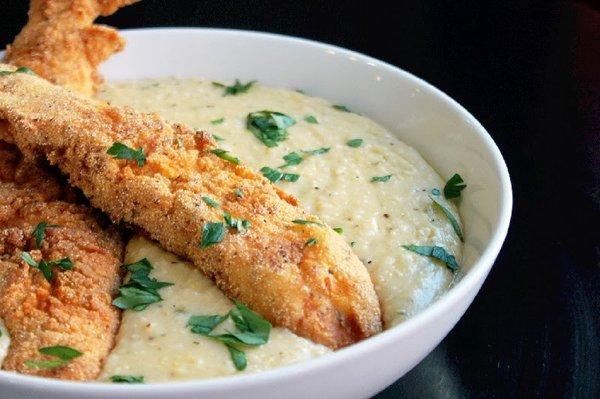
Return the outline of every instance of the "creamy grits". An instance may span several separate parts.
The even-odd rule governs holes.
[[[331,226],[343,229],[342,235],[367,267],[382,305],[385,328],[390,328],[427,307],[451,286],[454,275],[441,263],[402,248],[409,244],[441,246],[460,260],[461,243],[447,217],[432,203],[432,189],[443,189],[444,181],[415,150],[399,140],[382,126],[365,117],[334,106],[328,101],[290,90],[253,86],[245,93],[223,96],[223,89],[206,80],[168,78],[106,84],[98,96],[115,105],[127,105],[144,112],[156,112],[164,117],[216,135],[220,148],[230,151],[245,164],[257,170],[267,166],[274,169],[286,163],[282,156],[296,151],[304,158],[299,164],[285,167],[280,171],[300,175],[296,182],[277,182],[283,189],[299,198],[303,206]],[[185,317],[175,324],[177,316],[169,306],[174,301],[193,313],[214,314],[229,308],[232,304],[200,275],[181,263],[174,266],[158,260],[169,256],[144,247],[157,258],[154,273],[167,281],[179,281],[179,272],[190,277],[164,290],[180,296],[183,289],[195,290],[206,287],[202,292],[185,294],[186,300],[167,299],[140,312],[125,311],[117,346],[107,363],[104,374],[132,372],[143,373],[151,380],[198,378],[226,375],[235,372],[225,348],[185,332]],[[325,353],[324,349],[279,329],[267,346],[248,351],[248,371],[255,371]],[[263,110],[277,111],[290,116],[296,123],[288,129],[288,138],[270,149],[246,128],[246,120],[249,113]],[[141,258],[140,242],[135,242],[130,249],[128,259]],[[438,200],[460,221],[456,207],[439,195]],[[210,303],[198,303],[210,288],[216,290]],[[329,147],[329,152],[311,156],[303,152]],[[379,182],[371,179],[390,175]],[[269,350],[285,342],[281,349]],[[215,356],[222,356],[224,361],[215,361]],[[192,289],[192,280],[199,286]],[[363,139],[358,147],[356,139]],[[355,146],[347,145],[353,139]],[[290,349],[301,353],[291,354]]]
[[[142,375],[146,382],[208,378],[224,376],[239,373],[235,368],[225,345],[207,337],[192,333],[186,325],[192,315],[226,314],[234,305],[208,278],[192,265],[163,250],[157,245],[141,237],[135,237],[127,246],[126,262],[131,263],[147,257],[154,269],[150,275],[160,281],[170,282],[175,285],[160,290],[163,301],[152,305],[142,312],[124,311],[116,347],[109,356],[99,379],[106,380],[114,375]],[[327,348],[297,336],[283,328],[272,328],[268,343],[257,347],[245,348],[248,365],[244,372],[254,372],[269,369],[322,355],[331,351]],[[225,324],[222,328],[231,329],[231,325]]]
[[[1,318],[0,321],[0,368],[2,365],[3,361],[7,354],[10,343],[10,338],[8,332],[5,327],[3,322]]]

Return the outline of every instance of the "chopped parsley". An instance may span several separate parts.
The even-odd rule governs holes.
[[[235,196],[238,198],[243,198],[243,191],[241,189],[237,188],[234,191]]]
[[[446,183],[444,189],[444,196],[448,199],[459,198],[461,195],[461,191],[465,189],[467,186],[462,178],[459,174],[454,174]]]
[[[332,229],[334,230],[334,231],[339,234],[343,234],[344,231],[342,227],[336,227]]]
[[[464,238],[461,227],[457,219],[448,208],[443,205],[436,197],[430,196],[435,206],[436,207],[443,212],[446,217],[452,226],[454,231],[462,242],[464,242]]]
[[[360,147],[363,143],[363,139],[361,138],[356,138],[354,139],[348,140],[346,143],[349,147],[356,148]]]
[[[202,196],[202,200],[209,206],[215,208],[220,208],[220,204],[215,200],[207,196]]]
[[[247,366],[247,361],[245,353],[241,348],[245,346],[258,346],[267,343],[269,339],[270,333],[272,327],[270,323],[259,315],[237,301],[235,307],[230,310],[227,314],[223,315],[192,316],[188,321],[187,325],[193,333],[205,336],[225,344],[228,349],[233,363],[237,370],[244,370]],[[221,334],[213,333],[214,329],[230,317],[238,331],[227,331]]]
[[[312,238],[310,238],[306,241],[305,246],[313,246],[318,243],[317,239],[310,237]]]
[[[141,311],[147,308],[150,304],[162,301],[162,298],[158,292],[159,289],[173,285],[172,283],[159,281],[154,278],[150,278],[149,274],[153,269],[151,263],[145,258],[133,263],[120,266],[131,272],[128,282],[119,288],[120,296],[113,300],[113,305],[121,309],[130,309],[136,311]]]
[[[236,157],[232,155],[229,154],[229,151],[217,148],[210,151],[210,152],[214,154],[220,158],[230,162],[234,164],[238,165],[240,164],[240,160]]]
[[[225,118],[224,119],[223,117],[218,119],[212,120],[210,122],[211,124],[216,125],[222,124],[224,122]],[[215,136],[214,134],[213,137]]]
[[[201,240],[199,246],[201,248],[206,248],[212,245],[219,243],[224,239],[226,232],[225,225],[221,222],[208,222],[204,224],[202,231]]]
[[[136,161],[138,166],[143,167],[146,159],[143,149],[139,148],[135,150],[120,142],[115,142],[107,151],[107,153],[117,159],[132,160]]]
[[[295,219],[291,221],[294,222],[292,223],[303,225],[307,225],[312,224],[320,226],[324,226],[322,223],[318,222],[301,219]]]
[[[288,173],[284,173],[274,169],[268,167],[264,167],[260,169],[260,170],[264,177],[265,177],[269,180],[274,183],[281,180],[283,181],[294,182],[298,180],[300,176],[297,174]]]
[[[36,75],[34,71],[29,68],[25,67],[20,67],[13,71],[0,71],[0,76],[10,75],[13,74],[18,73],[22,73],[30,75]]]
[[[330,147],[323,147],[313,150],[307,150],[301,151],[304,153],[310,155],[319,155],[327,153],[330,151]]]
[[[437,259],[441,261],[445,264],[447,268],[454,272],[458,270],[459,266],[454,256],[448,253],[443,247],[437,246],[430,246],[408,245],[403,245],[403,249],[404,248],[420,255],[431,257]]]
[[[27,367],[37,369],[54,369],[63,366],[72,360],[83,355],[83,353],[70,347],[58,345],[57,346],[43,347],[38,350],[41,354],[53,357],[56,359],[46,360],[41,360],[37,361],[33,360],[26,360],[25,363]]]
[[[214,81],[212,82],[213,86],[218,87],[224,89],[223,96],[232,95],[236,95],[248,92],[248,90],[256,83],[256,79],[243,84],[237,79],[235,79],[235,83],[230,86]]]
[[[370,181],[373,182],[385,182],[389,181],[392,176],[393,175],[385,175],[383,176],[376,176],[372,177]]]
[[[304,121],[311,124],[318,124],[318,120],[313,115],[309,115],[304,117]]]
[[[283,168],[289,166],[297,165],[301,163],[304,159],[301,155],[296,152],[291,152],[291,153],[284,155],[283,158],[286,163],[283,165],[278,168]]]
[[[39,270],[43,275],[48,282],[51,282],[53,277],[53,268],[57,267],[64,271],[72,269],[73,265],[72,261],[68,257],[56,260],[50,261],[46,261],[42,259],[39,263],[35,261],[29,252],[21,252],[21,258],[24,262],[30,266]]]
[[[45,230],[48,228],[52,228],[59,227],[59,225],[53,224],[49,224],[45,221],[42,221],[37,225],[32,233],[32,235],[35,239],[36,243],[36,248],[41,248],[42,243],[45,237]]]
[[[277,112],[264,110],[262,111],[253,112],[247,115],[247,128],[264,144],[268,147],[273,147],[278,146],[278,142],[285,140],[288,136],[288,132],[287,129],[296,123],[294,119],[287,115]]]
[[[431,194],[437,196],[441,195],[440,194],[440,190],[437,188],[435,188],[431,190]]]
[[[243,219],[236,219],[232,217],[229,213],[225,212],[224,211],[223,216],[223,217],[226,223],[229,227],[237,229],[239,232],[243,232],[249,229],[250,225],[250,221]]]
[[[144,383],[144,376],[122,375],[114,375],[110,377],[110,379],[113,383]]]
[[[347,113],[353,112],[344,105],[334,104],[336,105],[332,105],[332,108],[336,109],[336,110],[344,112],[349,112]]]

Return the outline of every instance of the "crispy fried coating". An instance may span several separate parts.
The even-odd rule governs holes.
[[[123,250],[119,234],[113,229],[103,230],[96,220],[96,216],[87,206],[64,202],[72,199],[73,194],[51,173],[33,164],[20,160],[15,149],[0,142],[0,315],[11,337],[11,344],[2,368],[26,374],[74,380],[92,380],[99,374],[103,361],[112,348],[119,323],[119,311],[110,304],[120,281],[118,270]],[[31,368],[24,363],[28,360],[50,360],[38,352],[39,348],[56,345],[66,345],[83,352],[82,356],[61,367],[46,370]],[[73,264],[73,269],[64,271],[54,267],[52,281],[48,282],[39,270],[28,265],[20,258],[23,251],[29,251],[35,260],[53,260],[69,257]],[[37,248],[32,232],[42,220],[60,226],[47,229],[41,247]]]
[[[15,65],[28,67],[52,82],[88,95],[92,95],[102,80],[96,69],[98,65],[112,54],[123,49],[124,41],[115,29],[105,26],[92,24],[99,15],[106,16],[112,14],[120,7],[134,3],[139,0],[31,0],[28,22],[6,51],[5,62]]]
[[[366,268],[339,235],[300,207],[296,199],[246,167],[229,162],[212,153],[215,143],[208,133],[194,131],[183,125],[167,123],[158,116],[115,107],[77,95],[33,76],[18,73],[0,77],[0,117],[9,123],[8,138],[17,144],[22,152],[31,156],[42,155],[68,175],[72,185],[79,187],[95,206],[103,210],[116,221],[125,221],[141,227],[168,250],[189,259],[217,284],[231,298],[240,300],[278,326],[286,327],[298,334],[333,348],[340,348],[381,331],[381,317],[378,299]],[[230,227],[222,242],[205,248],[199,248],[202,232],[209,222],[223,222],[224,210],[233,217],[251,221],[251,227],[244,233]],[[114,142],[122,142],[132,148],[143,148],[147,158],[144,167],[139,167],[136,162],[116,159],[106,153]],[[211,207],[202,201],[202,196],[208,196],[220,203],[220,208]],[[315,221],[309,224],[292,223],[298,219]],[[236,195],[235,189],[241,190],[242,196]]]

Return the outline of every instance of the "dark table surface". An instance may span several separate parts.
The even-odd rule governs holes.
[[[397,65],[436,85],[466,107],[488,130],[506,158],[514,188],[514,212],[508,238],[491,273],[472,306],[448,337],[417,367],[376,397],[381,398],[600,398],[600,12],[589,3],[484,1],[480,2],[415,1],[401,2],[393,10],[383,2],[314,1],[188,1],[146,0],[102,21],[121,28],[148,26],[210,26],[269,31],[310,38],[353,49]],[[0,14],[0,47],[10,42],[26,20],[26,1],[5,1]]]

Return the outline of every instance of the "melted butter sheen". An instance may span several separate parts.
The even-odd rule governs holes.
[[[180,122],[222,137],[219,146],[239,157],[243,163],[257,170],[264,166],[275,168],[284,164],[283,156],[291,152],[329,147],[329,153],[307,157],[299,165],[287,167],[283,171],[301,175],[297,182],[276,183],[300,199],[303,206],[333,227],[342,227],[344,237],[369,270],[382,305],[385,327],[389,328],[427,307],[450,287],[454,277],[444,266],[401,248],[404,244],[440,245],[460,259],[461,245],[447,219],[433,208],[429,196],[432,188],[442,188],[445,183],[417,152],[397,139],[383,127],[365,117],[335,109],[328,101],[287,90],[253,86],[247,93],[223,97],[223,91],[203,79],[155,79],[105,85],[99,96],[115,105],[128,105],[143,112],[156,112],[169,120]],[[141,240],[134,240],[129,248],[128,261],[134,261],[146,255],[155,265],[154,277],[176,284],[161,291],[164,302],[152,305],[143,312],[125,311],[117,346],[107,361],[103,377],[115,374],[142,374],[150,381],[216,377],[236,373],[223,345],[185,331],[188,315],[224,313],[233,305],[209,280],[185,263],[170,264],[172,256]],[[326,353],[327,349],[300,338],[285,330],[275,329],[270,344],[248,351],[248,372],[271,368]],[[279,111],[293,117],[297,123],[288,129],[289,138],[273,148],[268,148],[245,127],[248,113],[261,110]],[[371,183],[371,177],[392,174],[391,180],[381,183]],[[348,147],[346,141],[361,137],[364,143],[358,148]],[[303,120],[310,115],[318,120],[317,125]],[[458,212],[452,203],[445,204],[457,216]],[[186,309],[183,313],[174,312],[176,308]],[[220,124],[210,123],[223,118]]]

